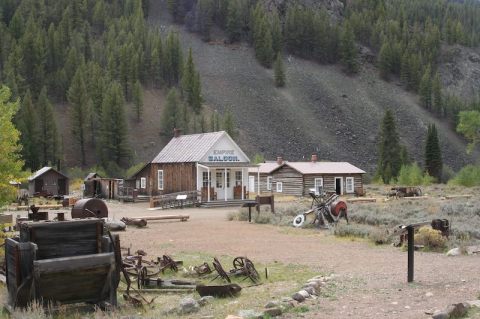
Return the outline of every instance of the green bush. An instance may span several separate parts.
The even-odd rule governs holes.
[[[414,240],[415,244],[424,245],[426,249],[431,250],[442,250],[446,248],[446,239],[442,235],[440,231],[427,227],[423,227],[419,229],[418,234],[415,234]]]
[[[451,180],[450,180],[449,184],[458,185],[468,187],[480,186],[480,165],[467,165],[458,172],[455,177]]]
[[[434,178],[428,175],[428,173],[423,173],[419,165],[415,163],[410,165],[402,165],[399,175],[397,179],[398,184],[409,186],[428,185],[433,184]]]

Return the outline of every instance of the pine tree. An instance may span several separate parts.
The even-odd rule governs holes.
[[[286,79],[285,72],[283,63],[283,59],[281,53],[278,53],[274,64],[275,84],[277,87],[281,87],[285,86],[285,77]]]
[[[380,73],[381,77],[387,80],[389,79],[389,75],[392,68],[392,56],[391,47],[389,43],[385,41],[381,48],[379,55],[379,63]]]
[[[377,175],[382,178],[384,183],[389,183],[393,178],[397,177],[401,167],[400,149],[399,138],[396,131],[395,121],[391,111],[387,110],[382,121],[379,143],[379,157],[377,171]]]
[[[431,71],[431,67],[427,66],[421,80],[419,88],[419,92],[422,106],[430,110],[432,106],[432,92]]]
[[[223,121],[223,129],[233,138],[237,137],[236,136],[236,132],[235,125],[232,113],[231,113],[230,109],[227,109],[224,116]]]
[[[137,122],[140,122],[142,114],[143,114],[143,92],[142,87],[139,80],[137,80],[134,85],[133,92],[133,100]]]
[[[25,161],[25,167],[30,169],[33,171],[37,170],[40,166],[40,162],[38,146],[39,145],[38,140],[39,135],[38,128],[38,122],[37,113],[32,100],[30,90],[28,90],[23,98],[20,109],[16,116],[15,120],[17,128],[21,132],[20,143],[23,146],[21,152],[22,156]]]
[[[353,31],[350,26],[348,22],[344,23],[340,41],[340,49],[341,61],[345,68],[346,72],[351,73],[355,73],[358,71],[357,50],[355,42],[355,37]]]
[[[190,47],[188,56],[186,61],[184,65],[182,76],[182,94],[183,98],[187,101],[190,106],[192,106],[193,100],[193,90],[195,78],[195,68],[192,55],[192,51]]]
[[[239,0],[229,0],[228,3],[226,26],[227,35],[230,43],[238,42],[241,38],[241,30],[242,26],[240,16],[240,5]]]
[[[183,128],[182,124],[181,108],[182,108],[179,96],[176,88],[171,88],[168,93],[165,108],[162,115],[161,122],[161,128],[163,135],[170,136],[175,128]]]
[[[434,77],[432,83],[432,88],[433,104],[433,108],[436,113],[440,115],[443,115],[443,100],[441,83],[439,74],[437,72]]]
[[[405,145],[401,145],[400,152],[400,156],[401,166],[409,165],[411,163],[411,159],[408,153],[407,149]]]
[[[203,99],[201,93],[201,88],[200,75],[198,71],[195,76],[193,84],[192,97],[192,103],[191,105],[193,109],[197,114],[200,113],[203,101]]]
[[[283,46],[283,38],[280,19],[278,14],[276,10],[271,14],[271,22],[270,20],[271,26],[272,46],[272,50],[276,56],[282,50]]]
[[[37,104],[39,125],[39,137],[38,137],[41,165],[52,165],[56,164],[59,157],[58,150],[58,133],[52,105],[48,98],[46,87],[43,87],[38,98]]]
[[[165,80],[169,86],[173,86],[178,84],[181,77],[182,70],[183,66],[183,61],[181,49],[179,39],[177,34],[173,32],[170,32],[167,37],[166,44],[165,63],[164,67],[165,75]]]
[[[127,167],[131,156],[130,147],[128,141],[128,131],[124,107],[124,99],[121,87],[118,82],[113,82],[108,88],[103,99],[102,108],[102,135],[100,147],[103,165],[106,167],[113,167],[117,166],[122,167]]]
[[[258,60],[264,67],[270,68],[274,57],[274,53],[272,47],[272,38],[270,29],[269,24],[264,16],[258,24],[258,30],[256,31],[257,35],[257,39],[254,44],[255,49],[255,53]]]
[[[71,127],[72,135],[80,150],[80,155],[82,166],[86,166],[86,151],[87,135],[89,120],[90,107],[89,102],[89,98],[85,83],[83,67],[79,67],[72,80],[72,84],[68,90],[67,97],[71,107]]]
[[[442,156],[436,127],[434,124],[430,124],[427,131],[427,136],[425,148],[425,169],[427,173],[431,176],[435,178],[439,181],[441,180],[442,172]]]

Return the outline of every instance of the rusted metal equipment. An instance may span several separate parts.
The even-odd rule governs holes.
[[[143,219],[147,221],[167,220],[179,220],[183,222],[188,220],[191,217],[188,215],[164,215],[160,216],[144,216],[136,217],[136,219]]]
[[[40,212],[40,207],[36,207],[35,205],[31,205],[29,208],[31,211],[31,213],[28,213],[28,219],[32,221],[43,221],[48,220],[48,212]]]
[[[339,199],[339,195],[335,193],[327,194],[320,190],[318,193],[313,189],[309,193],[312,198],[312,202],[311,209],[303,213],[296,216],[293,221],[293,226],[298,227],[303,226],[308,215],[313,214],[315,217],[312,224],[318,223],[318,226],[322,225],[326,226],[337,223],[343,216],[348,224],[347,206],[345,202]]]
[[[212,279],[212,281],[219,277],[225,280],[229,283],[231,283],[231,280],[219,261],[216,257],[214,257],[213,266],[217,273],[217,275],[216,277]]]
[[[245,279],[249,278],[252,282],[256,283],[259,281],[260,277],[254,266],[253,262],[249,259],[245,257],[238,257],[234,258],[233,263],[233,268],[227,273],[222,266],[218,259],[215,256],[213,263],[213,268],[217,271],[217,275],[212,281],[217,278],[220,277],[230,283],[231,281],[230,276],[245,276]]]
[[[146,227],[147,225],[147,221],[146,219],[136,218],[130,218],[124,217],[120,220],[123,222],[127,225],[133,225],[139,227]]]
[[[231,284],[223,285],[214,285],[210,286],[202,285],[198,285],[196,286],[196,290],[199,294],[201,296],[228,297],[232,297],[236,295],[240,292],[242,288],[237,284],[235,284],[229,283]]]
[[[449,237],[450,233],[450,224],[448,220],[446,219],[433,219],[431,223],[432,230],[433,229],[440,231],[442,235],[443,236],[447,238]]]
[[[212,271],[208,263],[206,262],[205,261],[202,265],[196,266],[193,267],[194,271],[200,276],[211,273]]]
[[[401,198],[406,197],[415,197],[424,195],[420,187],[393,187],[389,193],[388,194],[389,197]]]
[[[416,229],[425,226],[431,226],[432,228],[441,232],[442,236],[448,238],[450,233],[450,225],[449,220],[445,219],[434,219],[430,222],[426,221],[414,224]],[[394,246],[398,247],[403,245],[404,241],[408,241],[407,235],[408,231],[408,225],[397,225],[393,231],[391,236],[398,236],[398,241],[394,242]]]
[[[50,302],[71,303],[84,302],[99,303],[106,303],[116,306],[116,290],[118,286],[121,259],[118,236],[104,235],[104,222],[100,219],[91,219],[57,222],[20,222],[20,238],[6,239],[6,246],[8,302],[10,307],[25,307],[33,301],[39,301],[45,304]]]
[[[100,199],[94,198],[87,199],[82,199],[77,201],[71,210],[71,214],[72,218],[89,218],[93,217],[100,218],[108,218],[108,209],[104,201]]]

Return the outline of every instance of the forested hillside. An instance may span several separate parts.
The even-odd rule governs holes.
[[[170,138],[173,127],[180,127],[187,133],[225,129],[234,135],[250,156],[257,153],[269,158],[281,155],[290,160],[299,160],[316,151],[323,160],[347,160],[373,172],[377,163],[379,124],[385,112],[391,109],[398,124],[400,141],[412,160],[423,165],[423,148],[418,146],[425,141],[428,127],[434,123],[438,129],[445,164],[457,169],[476,158],[464,152],[466,143],[455,132],[459,112],[480,110],[480,78],[475,72],[480,72],[480,6],[476,1],[399,0],[321,1],[299,0],[72,0],[5,0],[0,3],[0,83],[7,85],[22,103],[14,121],[21,132],[22,154],[28,168],[33,170],[45,165],[92,167],[96,165],[105,168],[110,175],[121,175],[132,165],[150,160]]]

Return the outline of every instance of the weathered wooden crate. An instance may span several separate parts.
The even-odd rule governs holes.
[[[45,303],[51,302],[70,303],[84,302],[97,303],[107,302],[116,306],[116,290],[118,286],[121,262],[119,239],[117,235],[111,237],[104,235],[104,222],[100,219],[89,219],[59,222],[25,222],[21,224],[19,238],[6,240],[8,302],[11,307],[24,307],[35,300]]]

